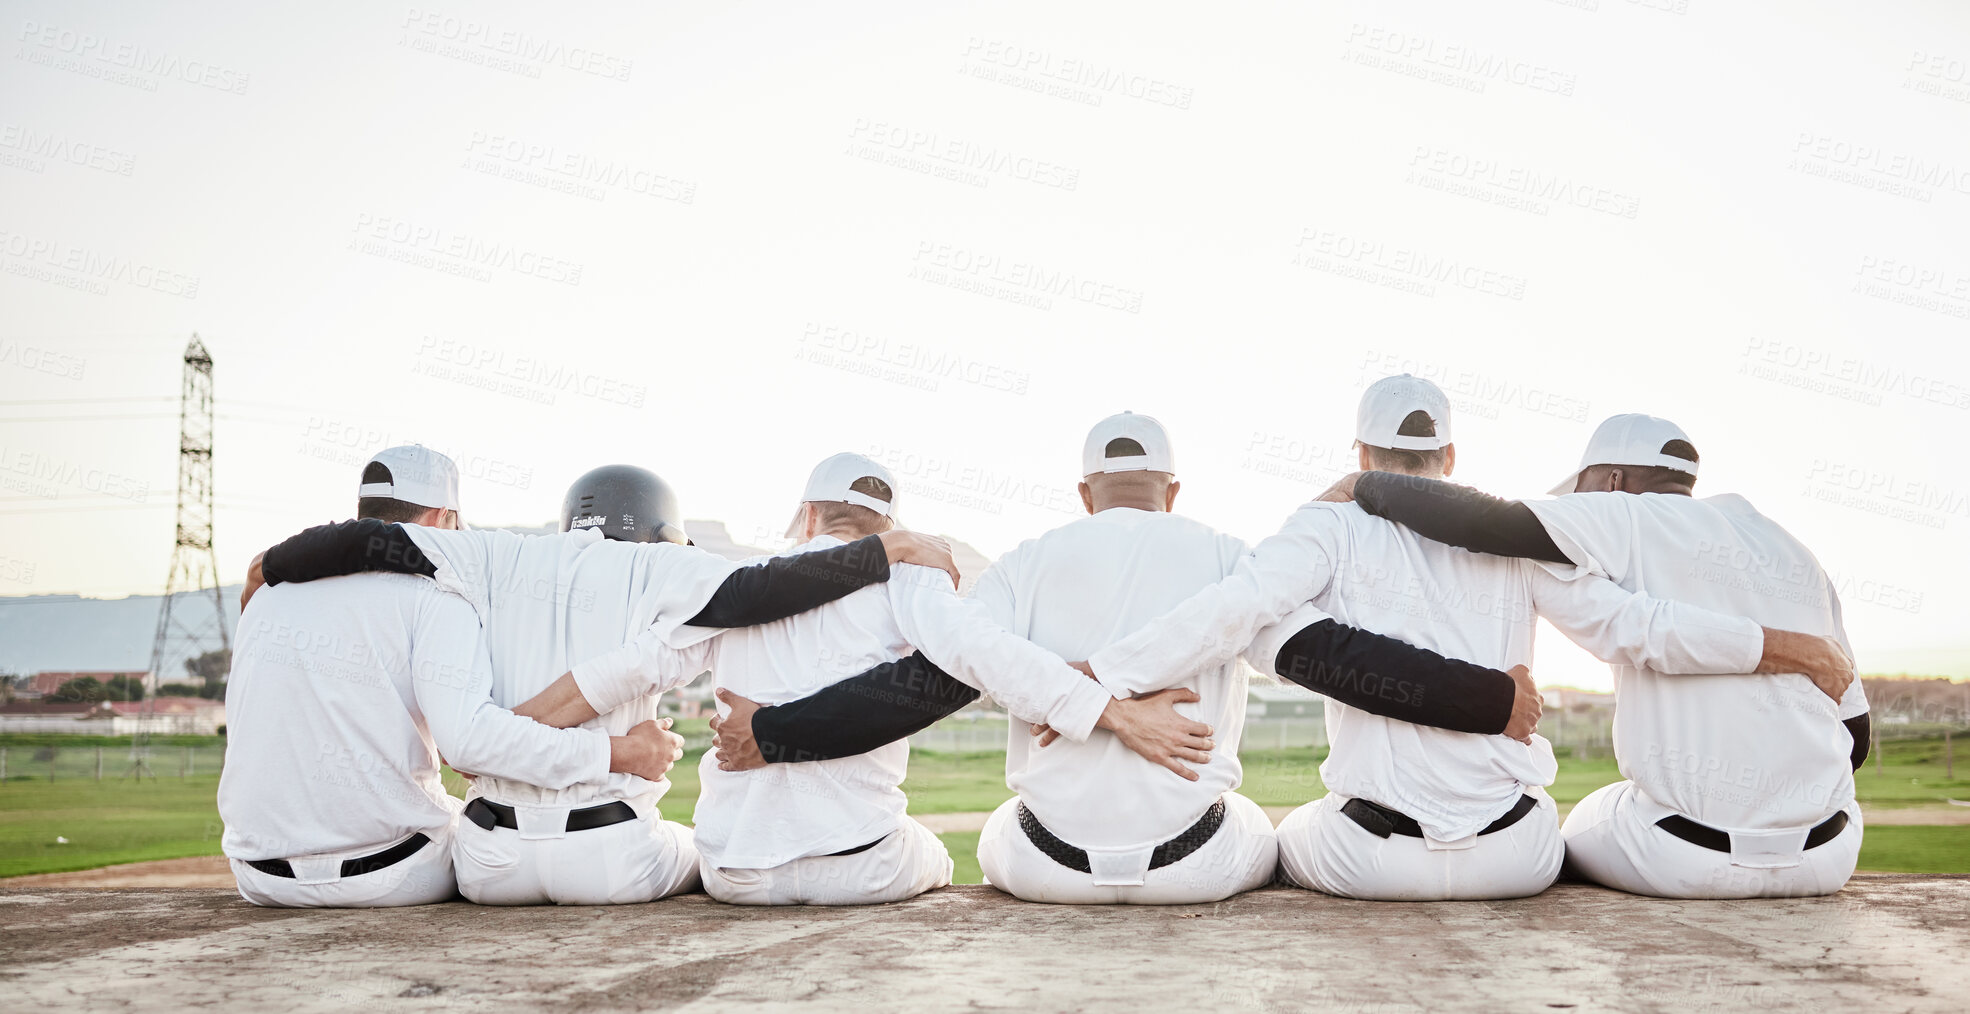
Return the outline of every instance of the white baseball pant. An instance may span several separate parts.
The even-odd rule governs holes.
[[[1564,854],[1554,803],[1543,790],[1532,786],[1524,791],[1539,802],[1512,827],[1462,840],[1456,848],[1433,847],[1427,839],[1394,834],[1382,839],[1340,811],[1351,797],[1333,793],[1295,809],[1278,826],[1281,868],[1291,883],[1331,895],[1365,900],[1416,901],[1501,899],[1537,895],[1558,877]]]
[[[270,907],[341,908],[389,907],[423,905],[451,900],[458,894],[452,868],[453,826],[422,831],[431,840],[411,856],[385,868],[345,878],[339,873],[342,860],[371,856],[410,838],[338,852],[288,858],[296,876],[288,878],[262,872],[235,858],[230,861],[240,896],[252,904]]]
[[[483,828],[469,819],[459,821],[453,856],[459,892],[472,902],[488,905],[599,905],[649,902],[698,887],[698,857],[689,827],[662,819],[648,806],[634,804],[639,817],[603,827],[567,832],[564,824],[569,807],[531,807],[523,811],[522,828]]]
[[[845,856],[816,856],[797,859],[772,868],[758,869],[713,867],[701,860],[701,873],[705,892],[720,902],[744,905],[859,905],[897,902],[950,884],[954,865],[943,843],[929,828],[912,818],[903,817],[898,828],[867,850]]]
[[[1261,807],[1236,792],[1225,793],[1226,816],[1215,834],[1195,852],[1165,867],[1146,871],[1140,885],[1098,885],[1093,875],[1065,867],[1035,846],[1020,826],[1016,813],[1020,800],[1015,796],[996,809],[981,832],[978,855],[987,883],[1025,901],[1066,904],[1130,904],[1163,905],[1212,903],[1269,884],[1273,879],[1278,853],[1273,827]]]
[[[1848,824],[1835,838],[1799,854],[1797,865],[1781,868],[1756,868],[1734,865],[1732,855],[1687,842],[1654,825],[1672,812],[1625,779],[1589,793],[1570,813],[1563,828],[1569,865],[1580,875],[1602,885],[1635,894],[1686,899],[1727,899],[1818,896],[1839,892],[1855,870],[1863,834],[1861,812],[1857,802],[1847,805]]]

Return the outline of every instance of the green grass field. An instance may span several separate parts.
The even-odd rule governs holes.
[[[55,745],[83,757],[69,773],[68,761],[56,757],[64,772],[55,782],[18,759],[32,756],[31,745],[9,736],[4,744],[15,759],[0,790],[0,877],[93,868],[111,864],[219,853],[220,824],[215,806],[216,772],[176,778],[176,761],[153,765],[167,776],[138,783],[121,777],[122,767],[105,766],[105,780],[92,779],[94,739]],[[1872,758],[1856,776],[1858,796],[1866,807],[1948,807],[1947,799],[1970,799],[1970,755],[1957,779],[1944,778],[1940,739],[1887,742],[1879,772]],[[914,814],[990,811],[1010,795],[1003,782],[1003,753],[948,754],[916,752],[906,784]],[[1882,872],[1970,873],[1970,825],[1867,828],[1860,868]],[[1322,753],[1311,749],[1247,751],[1243,792],[1264,806],[1291,806],[1325,794],[1316,772]],[[1565,805],[1618,778],[1612,759],[1563,759],[1552,795]],[[697,765],[702,747],[677,766],[662,810],[668,818],[689,822],[699,790]],[[943,834],[956,862],[958,883],[978,882],[975,831]],[[461,796],[466,782],[448,773],[447,788]],[[697,743],[706,738],[699,723],[682,731]],[[193,747],[200,757],[210,741],[172,744],[173,749]],[[127,740],[116,755],[127,764]]]

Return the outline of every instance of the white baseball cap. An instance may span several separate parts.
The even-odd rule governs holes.
[[[1090,431],[1084,444],[1082,472],[1084,476],[1092,474],[1147,470],[1175,474],[1174,459],[1169,438],[1161,423],[1153,417],[1126,411],[1099,421]],[[1124,439],[1132,441],[1141,448],[1141,453],[1121,453],[1111,456],[1107,450],[1113,442]]]
[[[1699,462],[1662,452],[1667,443],[1674,440],[1690,441],[1687,435],[1674,422],[1642,414],[1623,414],[1613,416],[1601,423],[1588,442],[1579,467],[1548,492],[1556,496],[1574,492],[1579,475],[1588,468],[1597,465],[1665,467],[1695,476]]]
[[[459,510],[459,470],[448,456],[420,445],[404,445],[385,449],[374,454],[365,465],[364,472],[368,473],[370,464],[381,464],[387,472],[387,481],[360,482],[357,497],[383,497],[429,508]]]
[[[1376,447],[1411,450],[1436,450],[1452,443],[1450,402],[1444,392],[1431,381],[1405,373],[1382,378],[1365,390],[1358,404],[1356,432],[1356,442]],[[1434,435],[1418,436],[1401,435],[1399,429],[1411,413],[1424,411],[1434,423]]]
[[[850,452],[842,452],[823,460],[811,473],[802,496],[802,508],[797,511],[785,535],[790,538],[798,536],[805,504],[815,502],[843,502],[867,508],[882,516],[894,518],[895,483],[889,469],[867,456]],[[887,500],[851,488],[863,479],[877,479],[890,494]]]

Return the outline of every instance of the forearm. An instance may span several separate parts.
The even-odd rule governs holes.
[[[1383,472],[1369,472],[1359,476],[1354,489],[1355,502],[1367,512],[1405,526],[1430,539],[1482,553],[1560,563],[1570,562],[1532,511],[1523,504],[1494,497],[1480,491],[1441,480]]]
[[[292,581],[301,582],[362,572],[379,571],[434,576],[438,568],[416,545],[401,525],[373,519],[362,519],[309,528],[266,551],[261,568],[266,585]]]
[[[689,625],[722,628],[750,626],[786,618],[836,600],[860,588],[889,579],[889,563],[879,535],[823,550],[772,558],[758,564],[738,568],[718,587],[702,610],[689,620]]]
[[[710,642],[702,642],[685,649],[671,648],[661,630],[650,628],[634,639],[598,656],[583,659],[544,693],[555,693],[556,714],[576,714],[585,709],[595,713],[606,713],[631,701],[686,684],[708,669]],[[582,700],[579,707],[567,696],[569,691]],[[570,686],[557,691],[564,679]]]
[[[1559,568],[1564,578],[1543,564],[1530,565],[1531,593],[1536,612],[1581,647],[1610,664],[1642,667],[1664,675],[1746,674],[1756,669],[1766,641],[1758,624],[1748,619],[1626,590],[1602,577],[1570,567]]]
[[[919,652],[834,684],[800,700],[760,709],[752,717],[752,736],[767,763],[803,762],[857,755],[911,736],[978,699],[981,692],[951,677]]]
[[[1289,637],[1273,659],[1274,671],[1283,678],[1339,702],[1370,713],[1415,724],[1468,733],[1497,734],[1504,732],[1511,718],[1515,684],[1507,673],[1441,655],[1402,641],[1325,619],[1304,627]]]
[[[1331,579],[1332,559],[1325,551],[1282,532],[1262,542],[1230,576],[1205,588],[1120,641],[1099,650],[1088,661],[1098,678],[1118,695],[1145,694],[1172,687],[1208,669],[1229,662],[1248,647],[1257,633],[1311,599]]]
[[[908,566],[891,580],[890,591],[901,634],[930,660],[961,681],[990,695],[1016,717],[1033,724],[1046,724],[1071,740],[1082,741],[1093,731],[1112,695],[1053,653],[1007,631],[992,620],[983,607],[953,595],[943,572]]]
[[[483,698],[477,703],[442,703],[426,710],[427,722],[438,750],[454,768],[478,775],[512,779],[550,789],[560,789],[580,782],[598,780],[610,770],[613,752],[607,736],[594,730],[556,729],[498,707]]]
[[[584,724],[600,714],[584,696],[572,672],[563,675],[547,688],[513,709],[514,714],[553,728],[569,728]]]

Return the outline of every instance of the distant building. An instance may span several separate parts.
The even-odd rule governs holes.
[[[1319,718],[1324,717],[1324,698],[1295,684],[1263,682],[1253,680],[1248,686],[1246,714],[1248,719]]]
[[[152,714],[145,719],[142,702],[69,702],[45,700],[18,700],[0,706],[0,733],[45,733],[112,736],[131,735],[144,730],[154,735],[214,735],[225,722],[224,701],[179,697],[164,697],[151,700]]]
[[[142,680],[149,674],[144,670],[132,671],[45,671],[37,673],[15,688],[15,697],[26,700],[35,700],[52,694],[64,684],[77,678],[90,677],[105,685],[112,680],[121,677]]]
[[[1613,708],[1615,699],[1612,693],[1582,690],[1570,687],[1550,687],[1539,690],[1544,708],[1573,712],[1592,711]]]

